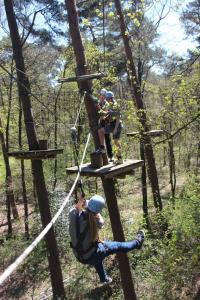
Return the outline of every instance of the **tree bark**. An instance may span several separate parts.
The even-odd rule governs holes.
[[[76,4],[75,0],[65,1],[67,10],[68,16],[69,27],[73,46],[77,64],[78,75],[83,75],[87,74],[86,61],[82,40],[79,27],[77,10],[76,9]],[[123,229],[121,224],[115,191],[113,178],[106,180],[102,180],[108,206],[113,231],[114,239],[124,241]],[[83,81],[79,86],[80,89],[87,92],[84,99],[89,121],[89,125],[93,136],[95,147],[99,147],[99,141],[97,132],[98,124],[98,120],[95,105],[90,95],[92,90],[91,89],[91,83],[88,81]],[[136,298],[133,282],[132,280],[130,267],[127,255],[123,253],[122,255],[118,255],[119,265],[121,275],[124,294],[126,300],[135,300]]]
[[[144,162],[142,168],[141,180],[142,184],[142,188],[143,202],[143,215],[145,219],[146,220],[147,220],[148,212],[147,194],[147,189],[146,172],[145,156],[144,149],[144,145],[142,140],[140,140],[140,154],[141,160],[145,161]]]
[[[121,6],[121,0],[114,0],[115,4],[120,23],[120,28],[123,39],[128,65],[129,72],[129,78],[131,82],[131,86],[133,90],[134,96],[134,101],[138,111],[138,115],[140,122],[142,126],[142,131],[146,132],[150,130],[147,122],[146,114],[143,102],[141,89],[139,80],[137,75],[132,52],[129,41],[129,38]],[[161,200],[157,173],[153,149],[150,136],[145,136],[144,140],[145,150],[145,154],[148,166],[147,167],[148,174],[151,185],[153,196],[154,201],[154,205],[156,209],[162,210],[162,204]]]
[[[30,87],[29,80],[27,76],[23,56],[22,45],[19,34],[15,15],[12,0],[4,0],[5,9],[9,28],[17,73],[18,92],[22,105],[26,130],[27,137],[30,150],[36,150],[39,148],[36,133],[32,111],[30,97]],[[53,227],[45,237],[48,253],[48,258],[52,285],[53,295],[55,299],[58,297],[64,297],[65,292],[63,282],[61,269],[59,260],[58,249]],[[51,216],[48,195],[46,188],[45,180],[43,171],[42,160],[31,160],[32,168],[35,182],[41,217],[43,228],[51,221]]]
[[[24,160],[21,160],[21,174],[22,190],[24,209],[24,222],[25,232],[25,236],[28,240],[29,236],[29,232],[28,215],[28,202],[26,188],[25,175],[25,171]],[[19,148],[21,151],[23,146],[22,143],[22,111],[21,102],[19,98],[19,118],[18,125],[19,131],[18,136]]]
[[[7,153],[6,145],[3,132],[1,128],[2,128],[2,124],[1,119],[0,117],[0,141],[1,143],[3,156],[5,165],[6,173],[6,177],[5,181],[6,187],[6,197],[8,202],[7,204],[8,212],[8,217],[10,220],[8,220],[8,225],[10,221],[11,223],[11,218],[9,210],[10,210],[10,206],[11,207],[14,220],[15,218],[16,220],[19,216],[17,208],[15,201],[15,198],[13,190],[12,177],[9,160]],[[9,226],[11,226],[10,224]]]
[[[107,204],[108,209],[112,228],[114,239],[115,240],[124,242],[125,240],[123,229],[120,218],[119,210],[117,202],[116,193],[114,187],[113,179],[102,179],[103,186],[105,195],[106,196]],[[122,283],[124,295],[124,299],[127,300],[135,300],[137,299],[134,287],[131,271],[129,261],[127,254],[118,254],[117,257],[119,263],[119,267],[121,276]]]
[[[170,181],[172,197],[173,201],[174,201],[175,194],[176,188],[176,171],[175,158],[174,154],[173,139],[169,139],[168,143],[169,149],[169,163],[170,177]]]
[[[86,75],[87,73],[87,65],[84,48],[82,41],[78,20],[78,16],[76,8],[75,0],[69,1],[66,0],[65,2],[68,14],[68,20],[70,33],[74,50],[75,58],[76,56],[77,70],[77,74],[75,75]],[[94,101],[92,97],[91,98],[92,90],[92,86],[90,81],[83,81],[78,84],[80,91],[84,92],[84,91],[88,92],[85,95],[84,99],[85,105],[87,112],[89,121],[89,125],[94,141],[95,147],[98,148],[100,144],[99,145],[98,131],[97,133],[98,123],[98,119]]]

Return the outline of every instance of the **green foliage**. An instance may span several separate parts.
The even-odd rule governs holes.
[[[136,268],[136,274],[137,282],[144,288],[138,290],[141,299],[178,299],[181,294],[183,299],[192,299],[192,295],[195,291],[194,287],[194,283],[196,279],[196,274],[198,274],[200,254],[199,242],[200,238],[200,229],[199,214],[200,210],[199,197],[199,180],[194,176],[188,175],[188,180],[180,197],[176,199],[175,208],[174,208],[169,204],[163,212],[168,224],[168,230],[166,233],[166,237],[161,240],[158,236],[155,235],[157,231],[154,232],[154,237],[148,236],[139,263]],[[146,297],[149,289],[150,295]]]

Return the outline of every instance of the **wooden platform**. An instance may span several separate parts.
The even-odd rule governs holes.
[[[144,132],[142,133],[145,135],[149,135],[153,137],[162,136],[160,135],[164,134],[164,131],[162,130],[150,130],[152,131]],[[127,136],[136,136],[138,135],[139,137],[140,133],[138,130],[137,132],[133,132],[127,133]]]
[[[46,150],[41,150],[23,151],[17,151],[9,152],[6,154],[10,157],[14,157],[17,159],[32,159],[30,160],[36,159],[40,159],[55,158],[57,154],[59,154],[63,153],[63,149],[50,149]]]
[[[61,78],[57,81],[60,83],[68,82],[83,81],[95,79],[100,79],[107,76],[107,74],[103,73],[97,73],[93,74],[89,74],[80,76],[65,78]]]
[[[112,164],[114,163],[109,163],[109,164],[98,169],[96,169],[92,168],[90,163],[89,163],[82,165],[81,170],[81,175],[84,176],[101,177],[106,178],[110,178],[115,177],[119,175],[125,175],[131,172],[132,170],[142,166],[144,161],[140,160],[133,160],[129,159],[124,161],[123,164],[117,165]],[[71,167],[66,169],[67,173],[71,174],[79,172],[77,166],[74,167]]]

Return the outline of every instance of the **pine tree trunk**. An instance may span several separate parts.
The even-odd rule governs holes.
[[[171,140],[170,138],[168,142],[169,148],[169,164],[170,176],[170,180],[171,190],[173,201],[174,201],[176,186],[176,174],[175,161],[173,142],[172,138]]]
[[[57,149],[58,132],[58,110],[57,105],[60,93],[60,90],[57,96],[56,94],[56,96],[54,106],[54,123],[55,121],[54,130],[54,148]],[[57,161],[57,157],[55,158],[54,167],[54,174],[53,191],[54,191],[56,187],[57,181],[57,168],[58,164]]]
[[[11,206],[13,217],[15,219],[17,219],[19,216],[16,204],[13,190],[12,177],[9,160],[7,153],[6,145],[3,132],[1,128],[2,128],[2,124],[1,119],[0,117],[0,141],[1,143],[3,156],[5,165],[6,173],[6,177],[5,181],[6,185],[6,192],[8,204],[7,203],[8,210]],[[8,215],[10,219],[10,212],[8,212]]]
[[[77,66],[76,75],[86,75],[87,73],[87,63],[86,61],[84,49],[80,32],[79,28],[77,11],[76,10],[75,0],[71,0],[73,1],[65,1],[67,10],[68,12],[68,18],[69,28],[75,55],[76,59]],[[94,101],[92,97],[91,96],[92,93],[91,84],[89,81],[84,81],[79,84],[79,88],[81,92],[87,91],[84,98],[85,106],[87,111],[89,123],[89,125],[94,140],[95,148],[99,148],[99,141],[97,129],[98,127],[98,119]]]
[[[142,131],[146,132],[150,130],[147,124],[147,120],[143,102],[142,97],[141,89],[139,80],[137,75],[132,52],[129,42],[129,37],[127,33],[126,26],[121,6],[121,0],[114,0],[115,4],[120,23],[120,28],[124,43],[125,51],[127,59],[129,72],[129,77],[133,91],[135,104],[138,110],[138,117],[142,126]],[[145,154],[147,162],[147,168],[149,179],[151,185],[153,196],[155,209],[162,210],[162,204],[161,200],[157,173],[153,149],[150,136],[145,136],[144,140],[145,150]]]
[[[15,15],[13,7],[13,0],[4,0],[5,9],[9,28],[17,73],[17,77],[19,97],[22,104],[23,111],[27,137],[30,150],[36,150],[39,148],[33,119],[32,112],[30,97],[30,86],[28,78],[26,74],[22,49],[22,46],[19,34]],[[51,278],[53,294],[54,298],[63,297],[65,293],[64,288],[61,269],[60,264],[57,244],[53,228],[51,228],[45,238],[48,252],[48,258]],[[51,221],[51,216],[48,195],[46,188],[42,162],[41,160],[31,160],[32,168],[35,182],[41,217],[43,228]]]
[[[69,27],[77,65],[78,74],[83,75],[87,74],[86,61],[83,45],[78,22],[78,16],[76,8],[75,0],[65,0],[68,16]],[[103,180],[102,181],[107,202],[111,221],[114,238],[121,241],[124,241],[124,237],[122,225],[120,219],[119,211],[116,197],[114,183],[113,179]],[[80,90],[87,91],[84,99],[89,121],[89,125],[93,136],[95,147],[99,147],[99,141],[97,132],[98,124],[98,120],[95,105],[91,97],[90,98],[91,90],[91,85],[89,81],[85,81],[79,85]],[[127,255],[126,254],[118,255],[119,265],[121,275],[124,294],[125,300],[135,300],[136,296],[132,279],[130,267]]]
[[[142,188],[143,202],[143,215],[146,220],[147,220],[148,212],[147,194],[147,189],[146,172],[145,155],[144,150],[144,146],[143,141],[140,140],[140,152],[141,160],[145,161],[144,162],[142,168],[141,180],[142,184]]]
[[[197,145],[197,150],[196,163],[195,170],[195,174],[198,175],[199,171],[199,164],[200,150],[200,142],[198,142]]]
[[[25,171],[24,160],[21,160],[21,176],[22,188],[22,192],[24,208],[24,222],[25,232],[25,236],[28,240],[29,236],[29,232],[28,215],[28,202],[26,188],[25,175]],[[22,150],[22,115],[22,111],[21,102],[19,98],[19,113],[18,130],[19,128],[18,135],[19,149]]]

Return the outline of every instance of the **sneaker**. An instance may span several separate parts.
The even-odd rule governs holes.
[[[101,285],[106,285],[112,283],[112,278],[108,276],[107,276],[105,280],[106,281],[100,282],[103,284]]]
[[[118,159],[114,162],[115,164],[116,165],[123,164],[123,160],[122,157],[121,157],[117,158]]]
[[[138,247],[140,249],[141,248],[144,241],[145,236],[145,232],[142,230],[138,230],[137,234],[136,235],[136,241],[137,239],[139,243],[140,243]]]

